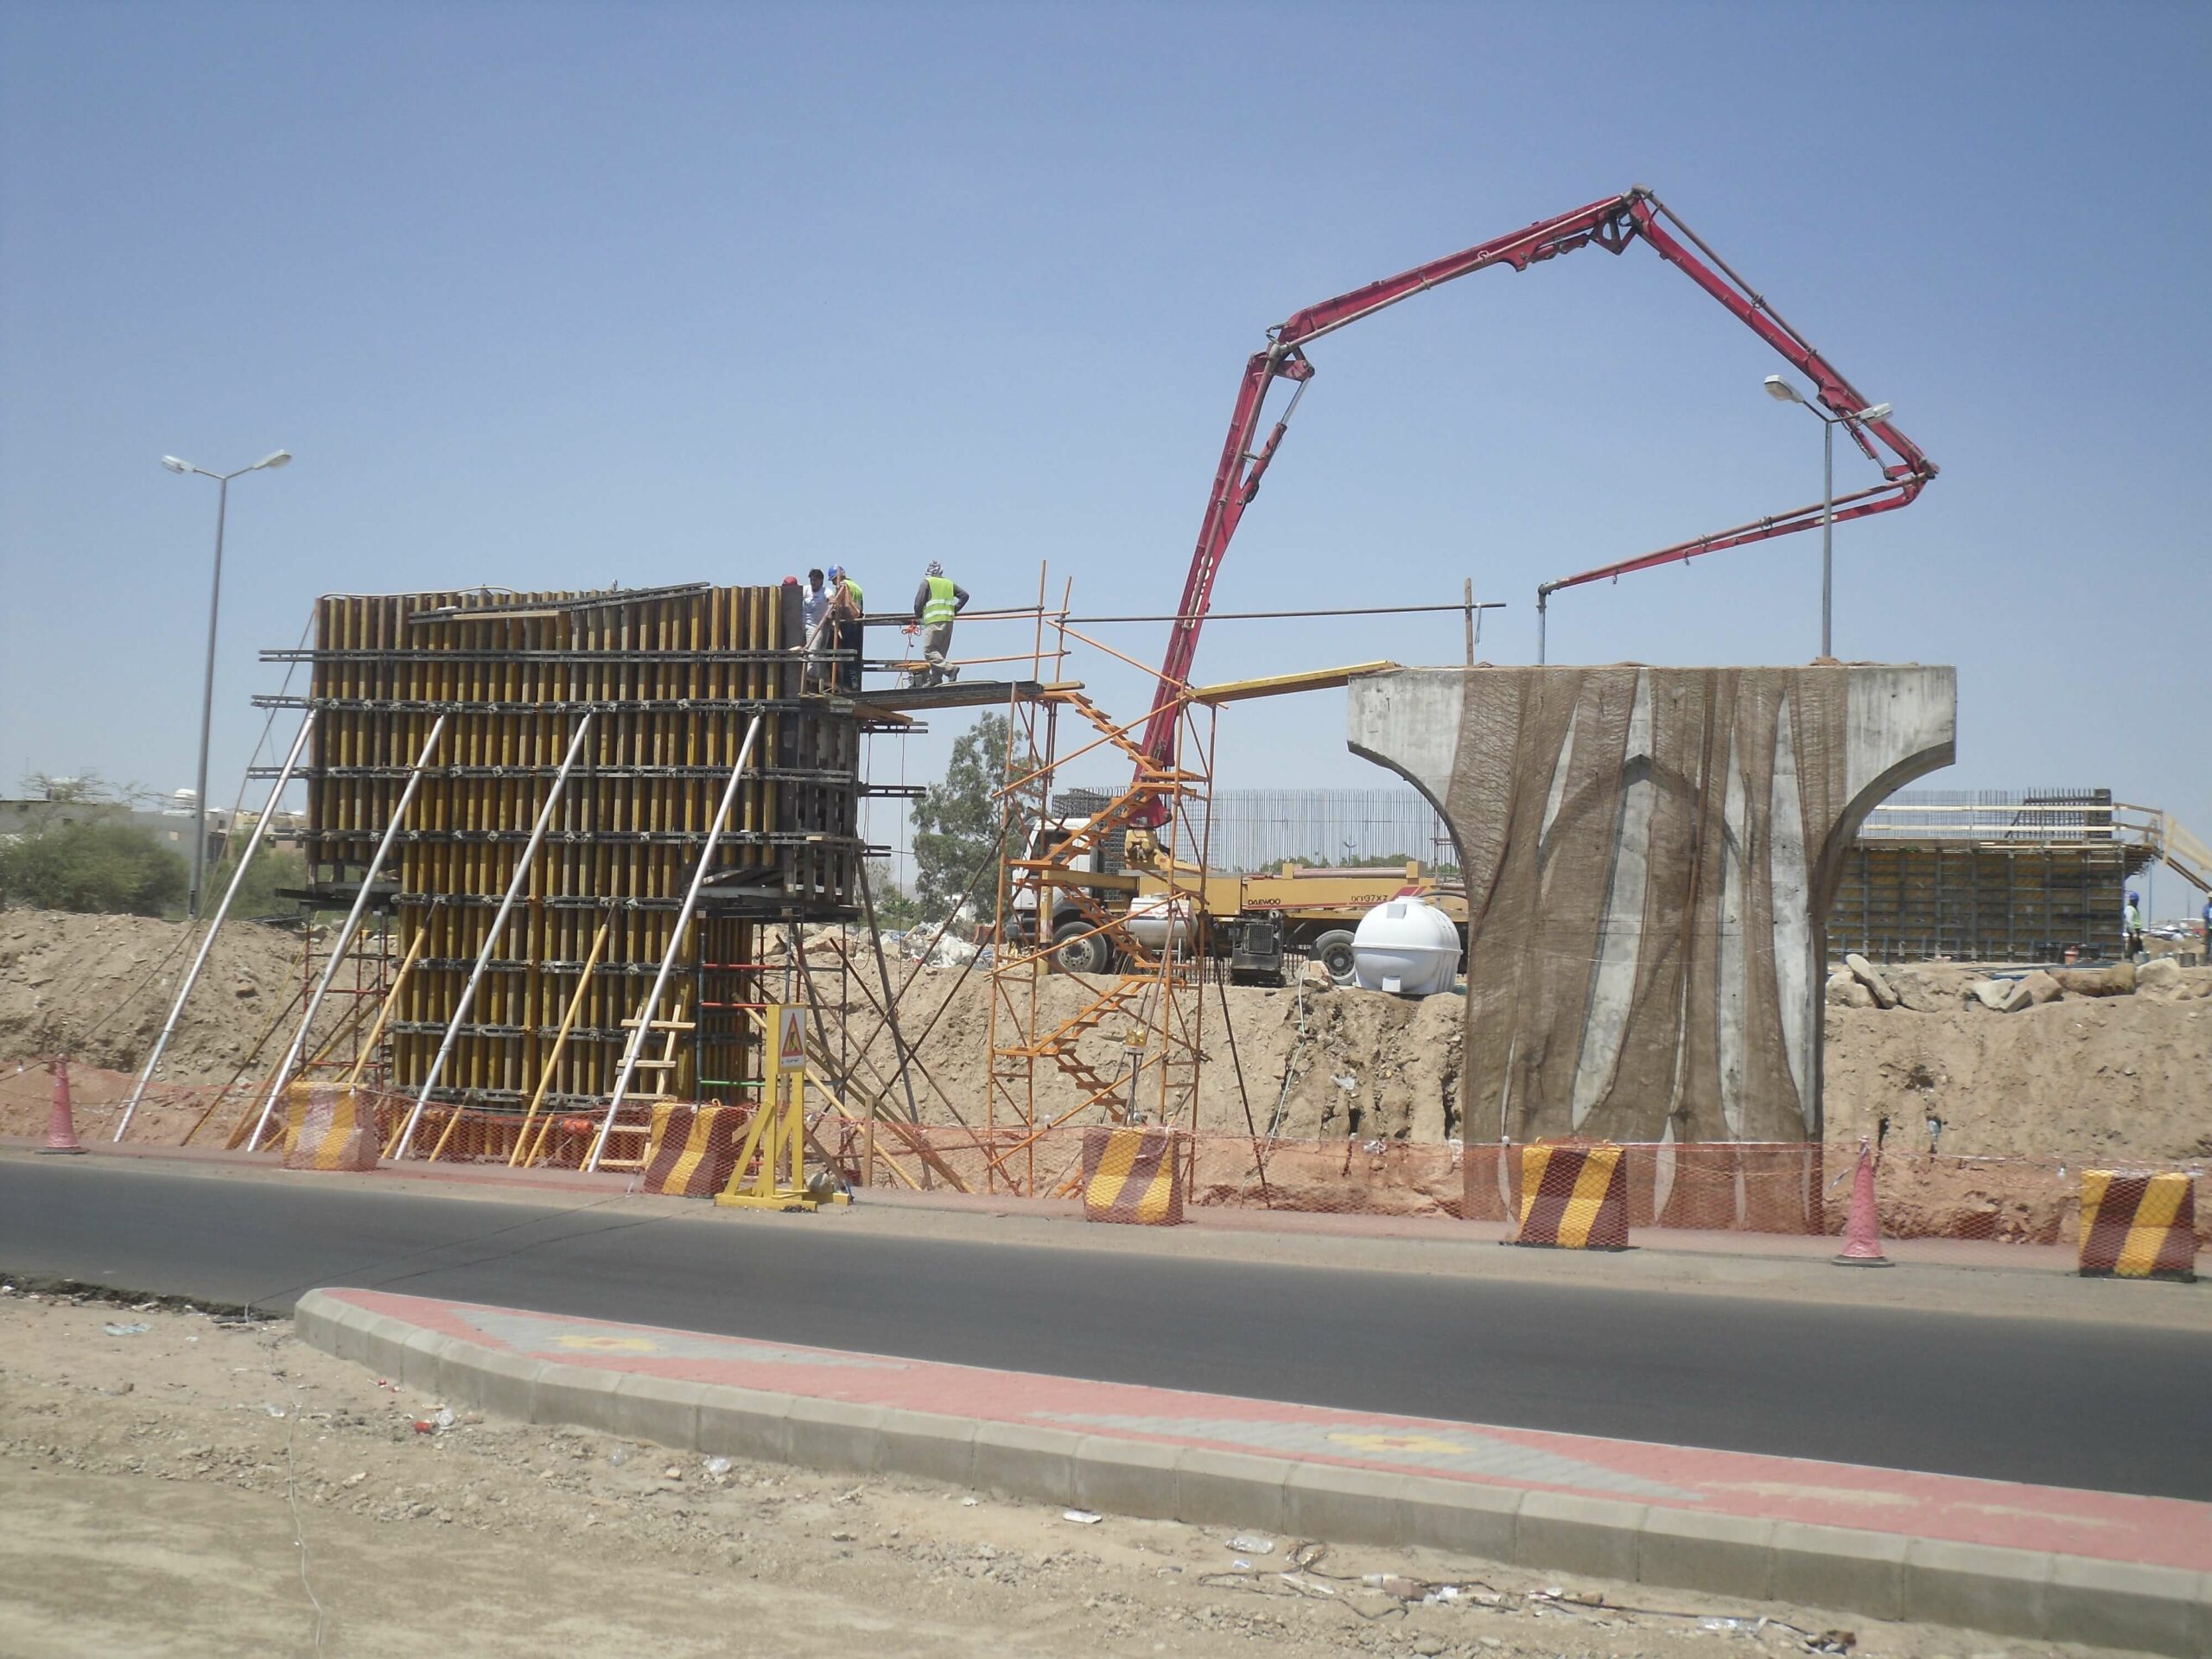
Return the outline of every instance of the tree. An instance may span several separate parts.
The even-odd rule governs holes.
[[[923,919],[920,904],[896,884],[889,861],[875,859],[868,863],[868,876],[869,889],[877,920],[887,927],[906,929]]]
[[[130,804],[155,799],[154,793],[136,782],[118,784],[106,779],[96,771],[88,768],[67,776],[34,771],[24,773],[17,785],[24,798],[74,804]]]
[[[162,845],[147,830],[117,818],[102,818],[63,824],[0,845],[0,895],[10,901],[42,908],[86,913],[117,913],[157,917],[182,906],[190,878],[185,859]]]
[[[987,906],[995,901],[997,883],[987,874],[978,880],[976,872],[986,861],[998,857],[1003,804],[994,792],[1033,771],[1037,762],[1025,749],[1008,763],[1010,722],[1003,715],[986,714],[955,741],[944,779],[929,787],[912,810],[913,846],[917,872],[916,901],[921,918],[935,922],[950,912],[974,880],[977,903]],[[1016,841],[1027,837],[1027,818],[1014,831]]]

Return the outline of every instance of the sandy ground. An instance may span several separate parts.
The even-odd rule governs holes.
[[[1816,1644],[1840,1626],[1867,1659],[2083,1652],[1597,1581],[1549,1580],[1481,1561],[1274,1539],[1271,1551],[1231,1547],[1230,1532],[1110,1516],[1084,1525],[1058,1511],[905,1480],[853,1480],[758,1464],[712,1469],[691,1453],[463,1414],[440,1428],[439,1401],[417,1397],[292,1340],[289,1327],[151,1305],[129,1306],[10,1285],[0,1299],[0,1651],[13,1656],[275,1654],[501,1656],[750,1653],[1077,1656],[1179,1654],[1583,1655],[1708,1659],[1847,1650]],[[1458,1589],[1452,1599],[1409,1601],[1360,1582],[1370,1573]]]
[[[61,1049],[92,1066],[134,1072],[152,1049],[199,942],[181,925],[133,917],[78,915],[19,909],[0,910],[0,1062],[41,1059]],[[259,1058],[262,1071],[272,1066],[289,1041],[301,1009],[302,936],[295,931],[241,921],[223,929],[172,1039],[156,1081],[186,1084],[223,1084]],[[349,977],[343,974],[318,1017],[317,1040],[348,1017],[350,999],[341,995]],[[161,1138],[181,1138],[196,1109],[173,1130]]]
[[[1847,1145],[1890,1116],[1893,1149],[1925,1152],[1927,1112],[1941,1116],[1945,1154],[2070,1160],[2212,1155],[2212,968],[2182,969],[2171,990],[2095,999],[2072,996],[2012,1015],[1991,1012],[1964,995],[1965,970],[1932,964],[1893,973],[1905,1005],[1889,1010],[1829,1006],[1824,1062],[1829,1139]],[[1207,988],[1205,1018],[1208,1055],[1198,1116],[1202,1130],[1243,1135],[1249,1123],[1292,1139],[1396,1138],[1430,1143],[1456,1135],[1463,1003],[1453,995],[1413,1000],[1312,987]],[[41,1058],[64,1046],[91,1064],[127,1071],[143,1060],[167,1009],[165,993],[188,959],[174,924],[17,911],[0,912],[0,1064]],[[300,978],[298,936],[245,924],[221,935],[209,974],[188,1010],[162,1075],[177,1083],[221,1083],[256,1058],[255,1044]],[[903,1029],[929,1074],[916,1084],[925,1120],[982,1122],[992,997],[983,974],[894,963]],[[42,1131],[47,1085],[0,1065],[0,1134]],[[896,1071],[892,1040],[855,988],[855,1036],[881,1078]],[[1082,982],[1053,975],[1039,982],[1042,1027],[1072,1017],[1089,998]],[[1109,1020],[1081,1038],[1078,1055],[1109,1077],[1122,1061],[1122,1023]],[[148,1111],[132,1135],[156,1141],[180,1139],[199,1114],[197,1104]],[[1053,1116],[1080,1101],[1074,1083],[1041,1064],[1039,1107]],[[282,1035],[263,1041],[253,1076],[272,1065]]]

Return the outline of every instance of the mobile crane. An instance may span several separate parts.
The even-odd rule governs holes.
[[[1163,768],[1172,763],[1178,715],[1215,581],[1244,512],[1255,498],[1314,371],[1304,350],[1313,341],[1440,283],[1498,264],[1518,270],[1591,245],[1617,255],[1639,239],[1681,270],[1814,381],[1817,400],[1840,421],[1864,454],[1880,464],[1876,442],[1897,459],[1883,466],[1882,482],[1834,499],[1832,521],[1840,523],[1909,505],[1936,474],[1937,467],[1889,420],[1887,405],[1874,409],[1817,351],[1646,187],[1638,186],[1305,308],[1268,331],[1267,346],[1247,362],[1161,667],[1141,747],[1150,762]],[[1822,522],[1825,504],[1815,502],[1546,584],[1541,594],[1805,530]],[[1293,384],[1293,394],[1262,444],[1254,448],[1267,396],[1278,378]],[[1150,804],[1128,820],[1133,828],[1156,829],[1164,815]]]
[[[1591,245],[1617,255],[1642,239],[1813,380],[1817,397],[1867,457],[1883,466],[1882,481],[1842,496],[1774,514],[1542,585],[1538,603],[1562,589],[1806,530],[1824,521],[1844,522],[1907,505],[1937,474],[1936,465],[1893,423],[1887,405],[1873,407],[1827,360],[1647,188],[1641,185],[1304,308],[1268,332],[1267,346],[1247,360],[1141,744],[1147,765],[1169,770],[1192,660],[1220,566],[1315,371],[1304,349],[1313,341],[1440,283],[1498,264],[1519,270]],[[1096,837],[1097,821],[1081,813],[1039,824],[1028,858],[1072,836],[1092,844],[1077,862],[1083,878],[1062,887],[1044,937],[1068,939],[1055,957],[1072,971],[1096,971],[1111,963],[1115,947],[1083,916],[1086,904],[1165,931],[1160,892],[1184,885],[1166,879],[1172,857],[1155,838],[1166,806],[1156,795],[1116,817],[1128,833]],[[1312,950],[1342,982],[1351,976],[1351,924],[1357,919],[1353,888],[1308,898],[1274,878],[1210,878],[1185,927],[1200,921],[1207,952],[1245,959],[1262,977],[1278,970],[1283,948]],[[1289,381],[1294,390],[1262,443],[1254,446],[1274,381]],[[1465,896],[1440,889],[1433,895],[1465,934]],[[1270,929],[1262,946],[1244,943],[1255,921]],[[1398,893],[1428,891],[1411,870]],[[1017,928],[1034,938],[1038,918],[1022,916]],[[1896,459],[1883,464],[1876,443]]]

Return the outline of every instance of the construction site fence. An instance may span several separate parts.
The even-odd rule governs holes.
[[[1305,1141],[1177,1131],[1186,1213],[1217,1210],[1510,1224],[1520,1206],[1522,1145],[1349,1139]],[[2201,1158],[2164,1160],[1975,1156],[1891,1148],[1878,1156],[1876,1198],[1885,1236],[2060,1244],[2077,1241],[2082,1173],[2092,1168],[2178,1171],[2193,1178],[2199,1242],[2212,1247],[2212,1163]],[[1630,1233],[1656,1229],[1840,1236],[1847,1211],[1856,1148],[1843,1143],[1625,1143]],[[887,1116],[871,1125],[827,1109],[809,1113],[814,1147],[852,1188],[1071,1200],[1080,1193],[1084,1128],[916,1126]],[[257,1090],[157,1086],[149,1091],[131,1140],[175,1144],[195,1122],[192,1145],[241,1147],[261,1104]],[[417,1127],[409,1160],[506,1164],[524,1128],[522,1111],[431,1103]],[[537,1168],[581,1168],[604,1111],[567,1106],[543,1111],[531,1130]],[[410,1095],[364,1090],[375,1103],[381,1141],[388,1147],[415,1103]],[[117,1109],[104,1101],[79,1101],[79,1130],[98,1131]],[[624,1121],[644,1121],[645,1106],[626,1106]]]
[[[1380,1140],[1293,1141],[1187,1133],[1178,1135],[1186,1213],[1224,1209],[1507,1224],[1518,1213],[1522,1146]],[[1630,1229],[1840,1235],[1847,1213],[1855,1148],[1808,1143],[1667,1143],[1624,1145]],[[2075,1242],[2085,1161],[1956,1156],[1894,1151],[1880,1158],[1876,1190],[1885,1235],[2052,1244]],[[1079,1192],[1083,1130],[1071,1126],[1036,1131],[898,1127],[878,1125],[876,1186],[909,1184],[887,1163],[916,1172],[927,1162],[926,1184],[981,1193],[1071,1198]],[[2212,1180],[2202,1161],[2164,1166],[2192,1174],[2199,1192],[2199,1230],[2212,1243],[2205,1212]]]

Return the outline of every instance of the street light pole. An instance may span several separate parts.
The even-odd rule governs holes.
[[[219,483],[219,505],[203,685],[203,701],[195,779],[194,814],[196,820],[188,907],[188,920],[198,920],[205,889],[204,873],[207,834],[207,773],[223,554],[226,518],[228,482],[251,471],[282,467],[293,458],[281,448],[252,465],[227,474],[216,474],[172,456],[163,456],[162,464],[175,474],[207,476]]]
[[[1823,659],[1832,658],[1833,544],[1834,509],[1833,444],[1836,419],[1824,416],[1824,477],[1821,644],[1820,655]]]
[[[188,906],[188,921],[199,920],[204,889],[204,868],[207,836],[207,775],[222,563],[229,477],[219,478],[219,514],[213,573],[203,688],[203,701],[195,779],[194,808],[197,823],[193,842],[192,868]]]
[[[1840,424],[1885,421],[1892,414],[1892,406],[1885,403],[1845,413],[1834,414],[1806,398],[1781,375],[1769,375],[1764,381],[1765,391],[1777,401],[1795,403],[1803,406],[1822,421],[1824,426],[1821,600],[1820,656],[1823,658],[1832,658],[1834,484],[1833,467],[1834,429]]]

